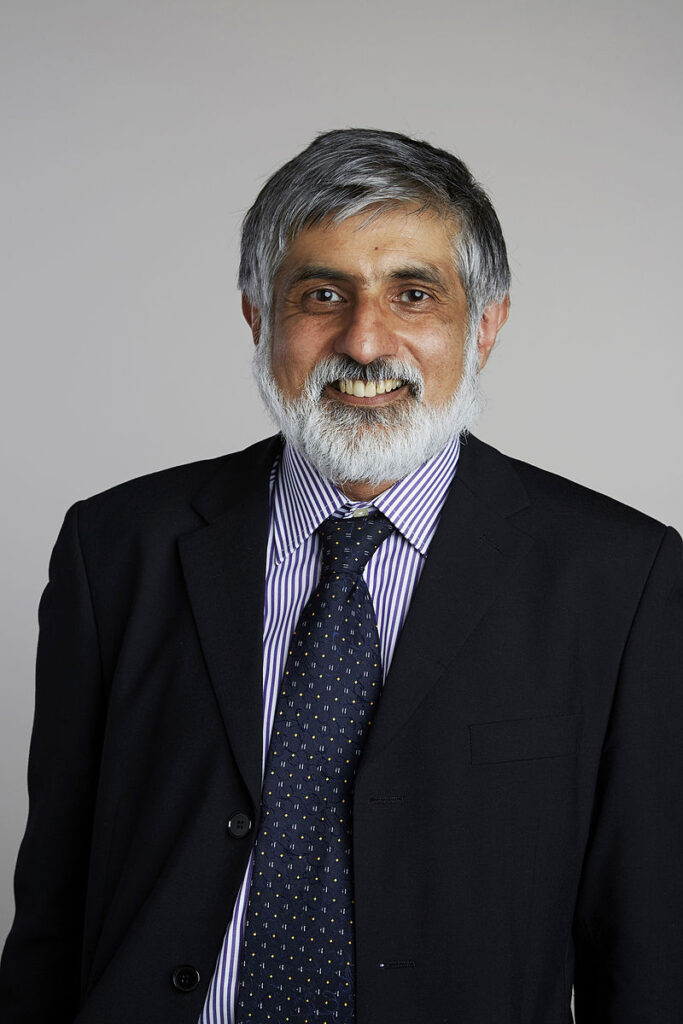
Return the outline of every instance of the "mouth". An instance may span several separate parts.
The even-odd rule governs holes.
[[[406,387],[404,381],[392,378],[375,381],[365,381],[358,379],[343,378],[332,382],[328,386],[333,390],[345,395],[360,399],[372,399],[399,391]]]

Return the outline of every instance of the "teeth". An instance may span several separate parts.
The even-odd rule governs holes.
[[[342,393],[353,395],[356,397],[375,397],[376,395],[388,393],[402,386],[402,380],[392,378],[374,382],[366,382],[355,379],[341,379],[337,381],[337,386]]]

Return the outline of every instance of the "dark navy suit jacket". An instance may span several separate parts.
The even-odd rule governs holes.
[[[680,1024],[683,1019],[683,580],[680,537],[674,530],[620,503],[511,458],[471,436],[462,450],[457,471],[401,636],[356,776],[353,800],[358,1024],[569,1024],[572,985],[578,1024]],[[68,510],[51,556],[49,581],[40,600],[36,711],[29,763],[30,814],[16,869],[17,913],[0,966],[0,1021],[7,1024],[196,1024],[259,823],[262,749],[262,636],[269,472],[280,442],[273,437],[242,452],[151,473],[75,503]],[[228,829],[238,811],[252,828]]]

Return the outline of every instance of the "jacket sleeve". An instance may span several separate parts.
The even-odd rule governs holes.
[[[100,651],[88,580],[79,538],[78,523],[80,501],[68,508],[50,558],[49,579],[39,602],[35,710],[28,765],[29,815],[15,870],[15,917],[0,963],[0,1020],[5,1024],[66,1024],[76,1017],[79,999],[83,919],[93,813],[104,718],[104,706]]]
[[[683,566],[680,534],[667,528],[643,590],[623,654],[614,700],[601,758],[591,831],[583,867],[574,923],[575,955],[575,1007],[577,1024],[680,1024],[683,1019]]]

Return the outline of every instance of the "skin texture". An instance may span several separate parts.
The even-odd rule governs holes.
[[[465,294],[453,261],[451,239],[455,227],[431,211],[409,205],[382,213],[363,227],[367,211],[336,224],[327,223],[304,230],[292,244],[275,282],[272,345],[272,372],[286,399],[298,398],[309,373],[322,357],[343,353],[363,365],[382,357],[398,357],[416,366],[424,376],[424,402],[438,405],[452,397],[461,379],[467,324],[467,307]],[[478,335],[480,370],[486,363],[498,333],[508,316],[509,296],[487,307],[480,321]],[[352,405],[374,406],[415,400],[404,387],[388,394],[365,398],[344,394],[328,385],[323,400]],[[346,484],[343,491],[353,500],[370,500],[395,481],[388,481],[379,486]],[[259,339],[260,313],[243,295],[242,308],[257,345]]]

